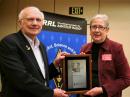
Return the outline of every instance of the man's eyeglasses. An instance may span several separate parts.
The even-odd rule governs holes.
[[[98,27],[98,30],[103,31],[108,28],[103,26],[98,26],[94,25],[89,27],[91,28],[89,29],[94,30],[96,30]]]
[[[36,22],[40,23],[44,21],[40,18],[23,18],[29,22],[31,22],[38,21]]]

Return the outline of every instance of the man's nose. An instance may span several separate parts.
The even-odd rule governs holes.
[[[32,22],[32,24],[37,24],[38,22],[35,18]]]

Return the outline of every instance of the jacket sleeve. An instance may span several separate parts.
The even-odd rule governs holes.
[[[113,58],[114,62],[113,60],[114,63],[113,63],[115,67],[115,70],[116,74],[115,72],[116,76],[115,74],[116,77],[112,80],[102,86],[105,88],[105,89],[108,95],[108,97],[112,97],[117,94],[121,93],[122,90],[129,86],[130,86],[130,68],[124,53],[122,45],[120,45],[116,48],[118,49],[116,49],[113,47],[115,50],[112,51],[114,51]]]
[[[49,78],[50,80],[60,74],[61,72],[59,69],[58,71],[56,67],[55,67],[53,63],[51,63],[49,67]]]

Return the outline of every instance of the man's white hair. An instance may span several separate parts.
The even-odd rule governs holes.
[[[43,19],[44,19],[44,15],[43,12],[41,12],[39,8],[32,6],[28,7],[26,7],[20,11],[19,15],[18,16],[18,20],[20,20],[24,18],[26,11],[30,9],[30,10],[34,10],[40,13],[42,18]]]

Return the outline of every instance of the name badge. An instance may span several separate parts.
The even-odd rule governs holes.
[[[102,61],[111,61],[112,59],[112,54],[103,54],[102,57]]]

